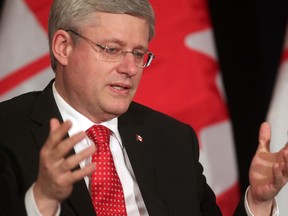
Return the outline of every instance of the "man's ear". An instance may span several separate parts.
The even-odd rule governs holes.
[[[63,30],[57,30],[54,35],[52,41],[52,51],[55,57],[61,65],[65,65],[64,66],[68,64],[68,57],[72,50],[72,39],[68,32]]]

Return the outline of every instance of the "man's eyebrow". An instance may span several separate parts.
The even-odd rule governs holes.
[[[125,47],[127,44],[127,43],[119,39],[111,38],[103,40],[102,39],[101,43],[108,43],[107,45],[109,48],[109,43],[114,43],[120,45],[121,47]],[[133,49],[145,50],[146,52],[148,49],[148,47],[146,46],[140,45],[136,45],[138,46],[133,47]]]

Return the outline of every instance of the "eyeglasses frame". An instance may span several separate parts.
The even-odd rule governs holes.
[[[100,44],[95,42],[79,33],[78,32],[71,29],[67,29],[63,31],[70,32],[78,36],[86,41],[91,45],[91,44],[94,46],[90,46],[96,51],[99,52],[99,50],[96,50],[95,47],[97,47],[104,51],[106,50],[110,50],[111,48],[107,46],[103,45]],[[143,56],[146,54],[148,54],[148,58],[146,63],[143,65],[135,65],[141,68],[145,68],[151,65],[151,63],[155,57],[156,57],[154,53],[153,53],[148,50],[148,51],[145,52]],[[133,58],[137,58],[137,54],[139,54],[140,53],[135,50],[128,51],[122,50],[120,50],[121,55],[122,53],[123,58],[125,57],[127,53],[130,53],[135,57]]]

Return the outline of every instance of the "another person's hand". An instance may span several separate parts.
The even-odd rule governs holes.
[[[253,158],[250,168],[249,175],[250,184],[250,188],[248,192],[248,202],[251,209],[254,215],[271,215],[271,210],[273,205],[274,199],[277,194],[281,189],[288,181],[288,149],[287,145],[282,148],[279,152],[273,153],[270,152],[270,144],[271,132],[269,124],[265,122],[260,126],[259,137],[259,144],[256,153]]]
[[[68,197],[71,193],[75,182],[80,180],[92,173],[95,167],[92,163],[81,169],[73,170],[79,163],[94,153],[95,149],[94,145],[77,154],[67,157],[68,154],[78,142],[85,138],[85,132],[80,132],[68,138],[64,139],[69,129],[72,125],[71,121],[67,121],[62,124],[61,125],[57,119],[50,119],[50,134],[40,152],[39,173],[33,189],[34,189],[34,195],[36,202],[38,208],[43,215],[53,215],[56,211],[60,202]]]

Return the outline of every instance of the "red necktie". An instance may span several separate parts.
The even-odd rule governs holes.
[[[110,150],[109,146],[110,134],[110,130],[104,126],[100,125],[94,125],[86,131],[89,138],[93,141],[96,146],[96,152],[92,156],[92,162],[96,163],[96,168],[95,172],[91,175],[90,189],[92,201],[96,212],[97,216],[127,216],[123,192],[122,186],[120,180],[116,171],[112,156]]]

